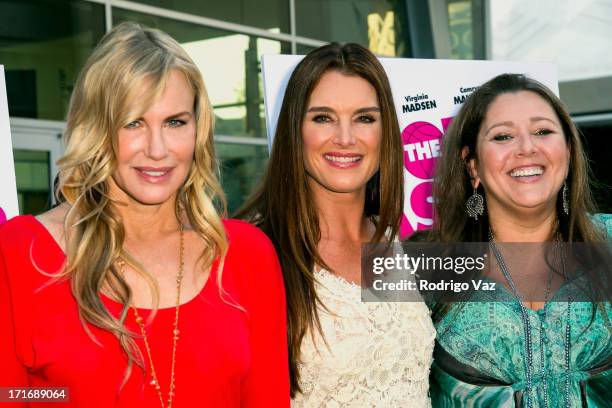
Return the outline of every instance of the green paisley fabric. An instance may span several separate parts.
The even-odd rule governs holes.
[[[450,310],[436,325],[437,337],[431,376],[430,393],[433,407],[524,407],[530,394],[533,407],[566,407],[565,335],[569,304],[565,302],[549,302],[539,311],[528,310],[532,332],[534,385],[527,387],[524,361],[525,353],[525,339],[520,307],[509,292],[506,301],[487,301],[483,292],[479,292],[482,301],[452,305]],[[572,302],[569,310],[570,328],[570,344],[569,403],[571,407],[612,407],[612,330],[609,320],[612,316],[612,306],[608,302],[599,308],[591,302]],[[612,237],[612,215],[598,214],[592,219]],[[567,284],[554,296],[562,296],[572,291],[572,285]],[[594,306],[596,311],[592,321]]]

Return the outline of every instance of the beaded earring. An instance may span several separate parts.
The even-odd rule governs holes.
[[[484,197],[477,192],[477,187],[474,187],[473,193],[466,202],[466,211],[469,217],[474,218],[477,222],[478,216],[482,216],[484,213]]]

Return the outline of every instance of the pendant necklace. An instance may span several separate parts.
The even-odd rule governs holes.
[[[180,304],[180,300],[181,282],[183,277],[184,267],[184,228],[181,223],[179,231],[180,233],[179,268],[176,277],[176,301],[172,335],[172,346],[171,369],[168,393],[167,399],[165,404],[155,368],[143,318],[140,315],[136,307],[132,306],[133,313],[140,330],[144,343],[149,362],[151,379],[150,384],[157,392],[160,402],[162,408],[171,408],[175,393],[175,369],[177,345],[180,332],[178,328]],[[119,260],[120,273],[124,274],[125,270],[125,261]]]
[[[527,388],[526,399],[527,408],[532,408],[533,404],[531,392],[533,388],[534,375],[533,370],[533,356],[532,329],[527,308],[524,304],[498,247],[495,242],[493,232],[489,229],[489,240],[491,249],[496,259],[500,269],[508,285],[517,299],[521,312],[521,318],[525,335],[525,368]],[[543,407],[548,408],[549,404],[548,392],[546,382],[549,373],[545,370],[544,357],[545,359],[544,350],[546,341],[544,331],[547,327],[546,318],[546,304],[550,294],[552,279],[552,270],[549,270],[546,292],[544,302],[544,309],[540,323],[540,357],[541,361],[540,368],[544,390],[544,394]],[[570,335],[571,297],[567,304],[567,319],[564,345],[565,380],[565,407],[570,408],[569,394],[570,390]],[[564,254],[561,249],[561,260],[564,278],[567,279]],[[545,356],[549,357],[552,355],[550,350]]]

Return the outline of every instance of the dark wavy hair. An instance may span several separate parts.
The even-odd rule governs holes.
[[[466,215],[465,202],[473,191],[466,163],[472,159],[478,160],[476,145],[481,126],[492,102],[501,94],[528,91],[537,94],[551,106],[559,119],[570,153],[569,173],[566,180],[569,190],[570,215],[566,216],[562,209],[562,195],[560,190],[557,201],[557,209],[560,231],[565,242],[599,242],[603,239],[599,230],[594,226],[589,217],[596,209],[589,182],[591,173],[580,136],[561,100],[544,85],[537,81],[520,74],[502,74],[492,79],[481,86],[471,95],[452,122],[445,136],[444,143],[444,159],[437,162],[436,176],[434,184],[435,208],[436,216],[432,232],[437,240],[448,242],[484,242],[488,240],[489,222],[487,212],[475,222]],[[462,158],[462,151],[467,146],[469,156]]]
[[[308,54],[297,66],[290,77],[283,100],[267,171],[261,185],[235,216],[252,222],[265,232],[274,244],[281,262],[286,287],[289,359],[292,397],[300,391],[298,366],[302,340],[307,332],[321,331],[317,308],[322,305],[316,292],[314,270],[315,264],[330,270],[318,252],[317,245],[320,240],[319,218],[308,183],[303,154],[302,126],[311,94],[324,73],[331,71],[337,71],[345,75],[358,76],[368,81],[376,90],[381,113],[382,129],[381,158],[379,171],[367,182],[364,215],[371,218],[376,226],[373,242],[382,241],[389,230],[392,236],[397,236],[403,207],[403,154],[401,137],[388,78],[380,62],[369,50],[357,44],[342,45],[334,43],[319,48]]]

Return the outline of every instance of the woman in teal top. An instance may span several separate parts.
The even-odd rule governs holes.
[[[484,84],[473,93],[454,120],[446,136],[444,159],[439,161],[434,191],[437,218],[427,239],[444,242],[490,242],[488,265],[482,278],[498,282],[496,292],[473,291],[468,302],[435,302],[432,315],[437,331],[430,391],[433,407],[612,407],[612,334],[610,298],[610,247],[606,242],[612,235],[612,217],[606,215],[590,216],[595,209],[589,189],[587,160],[575,127],[559,99],[543,85],[522,75],[503,74]],[[514,267],[503,246],[513,242],[534,243],[550,242],[549,248],[561,248],[560,252],[542,252],[540,266],[527,271]],[[568,255],[566,243],[587,242],[590,254],[599,257],[599,269]]]

